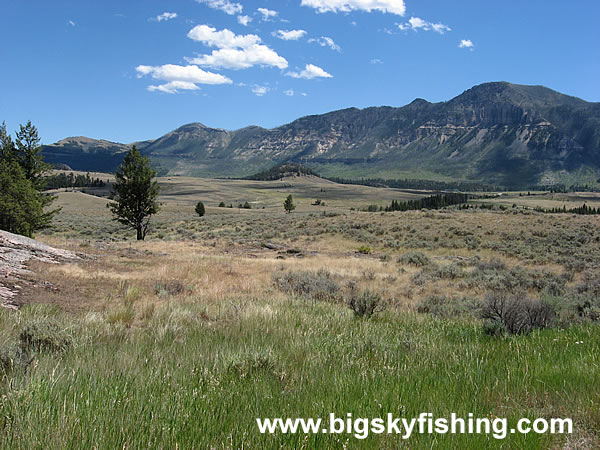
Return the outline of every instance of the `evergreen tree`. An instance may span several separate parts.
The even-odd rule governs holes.
[[[201,217],[205,215],[205,207],[202,201],[199,201],[196,206],[195,208],[195,212]]]
[[[53,196],[42,193],[43,183],[42,176],[49,167],[43,161],[36,128],[29,121],[26,126],[21,126],[17,135],[16,146],[7,131],[4,121],[0,127],[0,229],[27,236],[32,238],[34,232],[48,227],[53,217],[60,209],[48,211],[43,209],[55,200]]]
[[[11,137],[7,132],[6,125],[4,121],[0,127],[0,160],[17,161],[18,159],[15,146],[13,141]]]
[[[29,120],[25,126],[21,125],[19,130],[16,134],[16,152],[18,156],[19,162],[24,171],[25,177],[33,183],[36,189],[41,190],[43,187],[43,176],[51,170],[50,166],[43,161],[42,150],[40,143],[40,139],[36,128]]]
[[[156,173],[150,166],[150,161],[148,157],[142,156],[135,145],[126,155],[115,176],[116,180],[113,189],[112,198],[116,201],[106,206],[111,209],[115,220],[136,230],[138,240],[144,240],[148,231],[151,216],[159,212],[159,205],[156,200],[159,193],[158,183],[154,180]]]
[[[47,226],[51,217],[44,213],[43,208],[42,196],[25,176],[24,172],[17,162],[5,159],[0,159],[0,229],[13,233],[20,234],[31,238],[35,231]]]
[[[286,212],[287,213],[291,213],[296,207],[297,206],[293,203],[293,199],[291,193],[285,200],[283,205]]]

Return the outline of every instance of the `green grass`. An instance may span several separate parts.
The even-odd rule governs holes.
[[[60,322],[73,333],[74,346],[63,353],[38,353],[28,371],[13,374],[2,384],[0,448],[242,448],[316,448],[395,448],[402,444],[397,436],[373,435],[362,441],[348,435],[259,434],[255,421],[256,417],[327,417],[332,411],[339,417],[385,417],[388,412],[400,417],[412,417],[427,411],[437,417],[451,414],[507,417],[513,427],[519,417],[572,417],[578,437],[591,435],[600,428],[600,327],[580,326],[564,330],[547,330],[529,335],[498,340],[484,335],[478,323],[435,319],[410,313],[384,312],[369,320],[356,319],[346,307],[291,299],[279,302],[239,301],[236,316],[225,321],[218,317],[207,318],[196,305],[175,306],[156,314],[141,327],[128,329],[97,314],[80,320],[42,309],[43,315]],[[515,434],[500,442],[483,435],[413,436],[407,445],[413,448],[487,448],[546,448],[566,437]],[[20,316],[0,311],[5,336],[9,342],[28,321],[40,316],[39,308],[26,308]]]
[[[57,290],[38,289],[32,301],[53,302],[66,308],[28,305],[19,312],[0,310],[0,362],[15,361],[0,382],[0,448],[463,448],[598,448],[600,441],[600,331],[593,307],[585,319],[573,313],[579,304],[597,299],[600,238],[596,217],[538,213],[511,206],[513,202],[525,207],[544,202],[594,201],[594,195],[505,196],[490,202],[507,202],[508,211],[457,210],[368,213],[349,209],[404,198],[401,191],[334,184],[309,178],[264,183],[232,180],[197,180],[173,176],[163,179],[163,209],[153,220],[153,229],[147,242],[131,243],[132,233],[111,221],[104,199],[64,191],[57,202],[64,207],[44,239],[56,246],[69,245],[98,257],[72,266],[33,266],[41,279],[55,284]],[[396,436],[374,435],[363,441],[348,435],[260,435],[255,418],[327,418],[330,412],[340,417],[415,417],[424,411],[440,416],[507,417],[512,427],[520,417],[571,417],[575,423],[574,436],[510,434],[505,441],[482,435],[415,435],[406,443]],[[473,312],[484,295],[505,289],[516,295],[560,302],[560,326],[523,336],[500,338],[487,337]],[[382,297],[388,307],[368,320],[358,319],[342,302],[351,282]],[[33,335],[44,333],[28,355],[19,355],[20,335],[25,328]],[[261,209],[243,210],[215,207],[220,201],[236,204],[249,201]],[[285,289],[273,282],[291,272],[301,288]],[[283,213],[283,199],[291,192],[299,208],[292,214]],[[207,215],[199,219],[192,209],[199,199],[207,204]],[[321,266],[333,275],[310,280]],[[263,248],[266,242],[281,245],[281,252]],[[318,197],[327,207],[310,205]],[[369,255],[355,253],[362,247],[370,249]]]

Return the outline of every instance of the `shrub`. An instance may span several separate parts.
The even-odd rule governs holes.
[[[399,257],[397,261],[398,263],[403,264],[413,265],[419,267],[430,265],[431,261],[426,255],[421,252],[407,252]]]
[[[333,280],[330,272],[324,269],[320,269],[316,272],[306,271],[291,271],[281,274],[274,274],[273,279],[275,286],[285,293],[302,296],[317,300],[337,300],[340,288],[337,282]]]
[[[479,301],[476,299],[468,297],[458,298],[449,298],[443,295],[431,295],[420,301],[417,305],[417,311],[420,313],[427,313],[441,317],[454,317],[472,315],[474,310],[479,306]]]
[[[369,318],[376,312],[383,311],[384,307],[381,296],[368,290],[359,293],[356,289],[352,288],[349,297],[347,300],[347,305],[354,312],[355,317],[364,318]]]
[[[452,263],[444,266],[436,267],[432,272],[432,278],[441,279],[451,279],[462,278],[464,275],[462,268],[456,263]]]
[[[486,320],[487,324],[484,323],[484,330],[494,322],[497,322],[503,326],[508,334],[515,335],[528,333],[536,329],[549,327],[552,323],[555,317],[555,312],[554,307],[547,302],[541,300],[525,298],[519,296],[502,293],[494,293],[486,297],[480,311],[481,318]]]
[[[277,362],[270,351],[263,351],[259,352],[253,352],[238,356],[230,361],[225,370],[239,379],[245,379],[251,377],[258,377],[264,375],[270,375],[279,377],[281,372],[278,368]]]
[[[363,245],[357,249],[357,253],[364,254],[371,254],[372,251],[370,247]]]
[[[33,351],[44,352],[42,351],[55,352],[61,352],[67,350],[72,344],[72,338],[66,331],[55,322],[46,320],[37,320],[27,325],[19,334],[19,338],[21,350],[26,353]]]
[[[483,324],[483,330],[486,335],[490,336],[501,337],[507,334],[507,330],[503,323],[499,320],[486,320]]]
[[[155,283],[154,287],[154,291],[156,295],[160,297],[173,296],[179,295],[185,291],[185,285],[181,281],[175,280],[170,281],[160,281]]]

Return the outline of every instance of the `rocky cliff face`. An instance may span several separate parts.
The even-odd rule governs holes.
[[[424,171],[452,178],[477,180],[510,186],[557,180],[565,174],[581,171],[600,172],[600,105],[564,95],[540,86],[522,86],[501,82],[480,85],[466,91],[451,101],[433,104],[419,98],[403,108],[375,107],[361,110],[352,108],[319,115],[304,117],[284,126],[270,130],[254,127],[230,132],[197,124],[186,125],[156,140],[137,144],[142,150],[173,173],[207,176],[238,176],[247,175],[281,162],[301,162],[332,175],[342,165],[345,172],[354,171],[360,176],[376,176],[383,171],[388,178],[395,170],[402,177],[411,171]],[[57,145],[46,147],[46,154],[55,159],[60,150]],[[85,170],[99,169],[87,166]],[[68,160],[58,161],[71,165]]]

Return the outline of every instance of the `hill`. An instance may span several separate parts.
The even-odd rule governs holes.
[[[401,108],[384,106],[362,109],[352,108],[305,117],[271,130],[253,126],[234,131],[209,128],[199,123],[185,125],[157,139],[137,143],[138,147],[171,175],[216,176],[248,176],[282,163],[301,163],[326,176],[346,177],[417,178],[447,180],[469,180],[510,187],[529,185],[596,181],[600,173],[600,105],[562,94],[542,86],[526,86],[500,82],[478,85],[447,102],[431,103],[420,98]],[[50,162],[67,164],[77,170],[115,169],[127,146],[81,138],[70,138],[44,148],[45,157]]]

